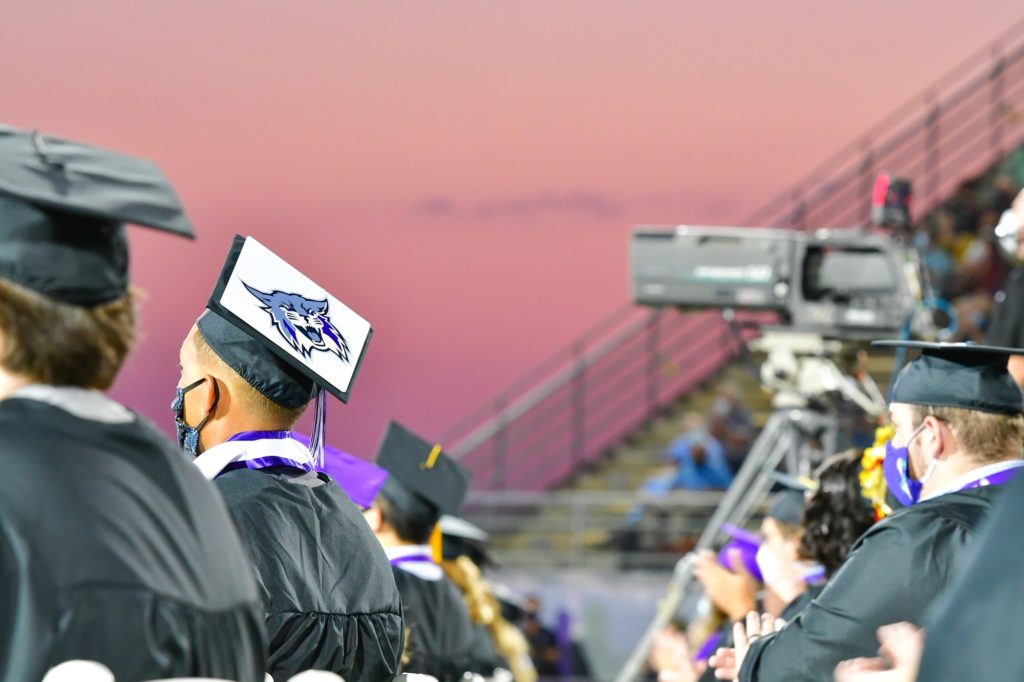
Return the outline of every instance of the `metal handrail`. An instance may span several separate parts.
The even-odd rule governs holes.
[[[649,311],[626,304],[520,378],[513,385],[456,423],[444,435],[450,451],[476,474],[474,486],[499,490],[515,485],[533,488],[552,485],[617,444],[740,351],[734,342],[724,346],[718,334],[725,326],[708,314],[684,315],[674,311]],[[783,226],[795,228],[848,226],[868,220],[870,188],[878,171],[884,169],[920,180],[916,206],[924,212],[936,206],[958,182],[991,166],[1024,136],[1024,26],[1024,19],[899,107],[792,186],[736,224]],[[709,338],[679,342],[687,328],[708,319]],[[672,367],[694,370],[670,373]]]

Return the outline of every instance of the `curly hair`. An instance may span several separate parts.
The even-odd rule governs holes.
[[[832,456],[821,465],[816,473],[819,486],[806,505],[803,521],[805,530],[801,540],[800,554],[805,558],[821,563],[829,578],[838,570],[855,541],[874,523],[874,516],[869,502],[863,497],[859,477],[861,466],[861,452],[851,449]]]

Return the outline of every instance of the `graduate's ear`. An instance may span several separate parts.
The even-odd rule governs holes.
[[[199,419],[204,419],[213,415],[220,400],[220,395],[221,389],[217,379],[212,375],[208,374],[204,376],[204,382],[194,390],[197,394],[196,399]]]
[[[952,435],[947,425],[931,415],[924,417],[923,423],[925,427],[922,434],[921,445],[923,453],[928,456],[929,460],[940,460],[948,456],[951,443]]]

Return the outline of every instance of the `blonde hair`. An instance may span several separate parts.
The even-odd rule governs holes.
[[[912,405],[912,412],[916,422],[920,423],[926,416],[931,416],[948,426],[965,452],[980,463],[991,463],[1007,459],[1021,458],[1024,447],[1024,414],[1006,415],[953,407],[927,406]]]
[[[112,386],[136,339],[136,325],[135,294],[131,290],[110,302],[91,307],[83,307],[57,301],[0,277],[0,342],[0,364],[7,370],[40,383],[106,390]]]

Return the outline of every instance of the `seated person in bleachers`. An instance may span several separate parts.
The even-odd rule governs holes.
[[[749,411],[738,402],[736,388],[727,382],[718,389],[709,418],[709,433],[723,445],[725,457],[732,471],[738,471],[751,447],[755,430]]]
[[[988,343],[995,346],[1019,348],[1024,346],[1024,228],[1024,190],[1022,190],[1013,202],[1010,220],[1017,222],[1017,245],[1015,257],[1018,264],[1009,274],[1004,281],[1000,291],[994,295],[995,308],[988,334]],[[1024,386],[1024,356],[1013,355],[1009,361],[1009,371],[1019,385]]]
[[[671,484],[671,489],[699,490],[726,489],[732,483],[732,474],[725,457],[725,450],[721,442],[710,434],[703,418],[694,413],[689,413],[685,420],[686,432],[670,444],[666,452],[669,459],[675,463],[677,468]]]

